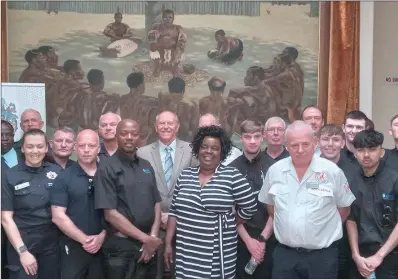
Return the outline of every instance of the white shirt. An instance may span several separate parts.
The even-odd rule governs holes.
[[[243,152],[239,149],[233,146],[232,147],[231,152],[229,156],[221,163],[226,166],[227,165],[228,165],[237,158],[243,154]]]
[[[349,207],[355,199],[350,189],[346,178],[342,170],[334,163],[326,159],[314,156],[301,182],[299,182],[291,157],[285,158],[274,164],[270,167],[267,173],[261,190],[259,194],[259,201],[274,206],[274,232],[277,239],[280,243],[292,247],[300,247],[308,249],[319,249],[328,247],[335,241],[340,239],[343,235],[341,218],[337,208],[344,207]]]

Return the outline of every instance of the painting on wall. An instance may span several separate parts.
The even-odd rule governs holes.
[[[190,141],[197,128],[200,115],[211,113],[216,115],[235,143],[239,142],[239,124],[246,119],[258,120],[264,123],[269,117],[279,116],[289,122],[300,117],[301,108],[309,104],[316,104],[317,98],[319,33],[318,2],[311,2],[199,1],[193,2],[137,1],[8,1],[8,26],[9,82],[46,83],[47,133],[60,126],[70,126],[77,131],[88,128],[97,129],[99,116],[106,111],[119,112],[122,117],[136,119],[141,125],[141,138],[143,145],[156,139],[153,125],[157,112],[170,109],[179,115],[181,125],[179,135],[181,139]]]

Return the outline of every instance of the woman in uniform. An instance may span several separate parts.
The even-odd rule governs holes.
[[[1,196],[2,224],[8,238],[7,249],[8,268],[10,273],[10,279],[29,279],[33,278],[44,279],[58,279],[60,271],[59,267],[58,232],[52,221],[49,200],[49,194],[55,178],[62,169],[58,166],[45,161],[45,157],[48,150],[47,138],[44,132],[39,129],[33,129],[24,133],[22,140],[22,151],[24,160],[7,171],[2,177],[2,191]]]
[[[224,130],[217,126],[207,126],[199,129],[192,142],[192,152],[200,161],[199,167],[193,167],[184,169],[179,177],[175,188],[169,215],[167,231],[165,242],[165,263],[169,268],[173,257],[172,241],[176,232],[176,248],[175,271],[176,279],[189,278],[200,278],[231,279],[235,278],[237,243],[237,237],[236,224],[251,218],[257,210],[257,203],[248,182],[236,168],[223,165],[222,163],[231,151],[232,143]],[[236,205],[236,215],[232,209]]]

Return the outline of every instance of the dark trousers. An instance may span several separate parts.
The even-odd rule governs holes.
[[[376,270],[376,279],[398,279],[398,248],[397,248],[386,256],[380,266]],[[361,256],[366,258],[374,255],[378,250],[381,246],[377,244],[373,245],[365,245],[359,247]],[[350,278],[356,279],[365,278],[360,275],[354,262],[352,269],[352,277]]]
[[[1,278],[4,279],[8,279],[8,269],[6,268],[7,262],[7,242],[8,242],[6,234],[2,226],[1,228]]]
[[[84,250],[81,244],[65,236],[60,239],[61,272],[61,279],[103,279],[103,273],[102,254],[100,251],[96,254],[90,254]]]
[[[141,254],[140,250],[143,245],[137,241],[128,238],[124,238],[116,236],[109,236],[105,241],[102,248],[103,258],[104,256],[105,279],[152,279],[156,278],[157,270],[157,256],[154,257],[147,263],[142,262],[138,264],[138,259],[140,258]]]
[[[330,246],[332,247],[310,251],[301,251],[278,244],[273,255],[273,270],[272,279],[338,279],[338,244]]]
[[[10,279],[60,279],[60,268],[59,242],[58,231],[54,229],[55,230],[48,231],[24,233],[23,231],[20,231],[22,238],[30,253],[35,257],[38,264],[38,272],[36,275],[32,276],[26,274],[24,269],[21,264],[19,255],[8,241],[7,248],[7,255],[9,274]]]
[[[338,259],[339,263],[338,276],[339,279],[350,279],[351,267],[353,263],[350,246],[349,247],[349,242],[347,238],[343,238],[338,241],[339,245],[338,250],[339,248]]]
[[[271,237],[271,239],[267,242],[266,247],[266,252],[264,256],[264,261],[258,265],[256,269],[252,275],[248,275],[245,271],[245,267],[250,260],[251,259],[251,255],[245,244],[242,239],[238,237],[237,253],[236,274],[237,279],[271,279],[272,271],[272,255],[275,248],[276,242],[275,238]],[[247,231],[251,237],[256,238],[260,235],[262,230],[246,227]]]

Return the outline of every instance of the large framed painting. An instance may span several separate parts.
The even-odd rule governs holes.
[[[319,2],[191,1],[181,2],[148,1],[7,1],[8,32],[8,81],[13,82],[38,82],[46,84],[47,133],[60,126],[70,126],[77,131],[88,128],[97,129],[99,116],[106,111],[119,112],[123,118],[132,118],[140,122],[142,145],[153,141],[156,137],[153,127],[156,114],[163,110],[171,110],[178,114],[181,123],[179,137],[189,142],[198,126],[199,116],[208,113],[213,113],[237,144],[239,139],[239,124],[246,119],[254,119],[265,123],[269,117],[279,116],[289,122],[300,117],[302,107],[317,103],[318,80],[319,26]]]

